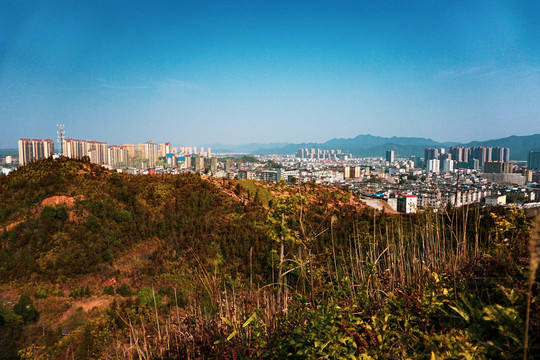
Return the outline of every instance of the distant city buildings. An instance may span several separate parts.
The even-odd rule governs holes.
[[[448,153],[445,153],[445,149],[426,148],[424,154],[424,167],[430,172],[436,172],[435,165],[431,160],[440,160],[439,165],[439,171],[444,172],[450,172],[459,169],[471,169],[475,170],[485,166],[483,165],[488,162],[509,162],[510,156],[510,152],[509,148],[499,147],[457,147],[455,146],[450,148]],[[451,161],[451,163],[445,160]]]
[[[78,139],[74,139],[68,138],[63,140],[63,156],[70,158],[81,160],[85,157],[89,158],[91,162],[100,165],[104,165],[109,164],[108,157],[108,150],[107,143],[103,142],[95,141],[89,141]]]
[[[349,155],[342,153],[342,150],[325,150],[317,148],[300,148],[297,153],[296,156],[301,159],[331,160],[342,160]]]
[[[171,146],[169,142],[159,144],[152,141],[137,144],[109,145],[104,142],[61,138],[62,155],[74,159],[87,159],[91,162],[112,169],[133,174],[178,174],[184,172],[194,172],[204,176],[258,180],[269,182],[284,181],[292,185],[311,183],[346,186],[366,197],[372,196],[386,200],[394,210],[404,213],[415,212],[417,208],[431,208],[440,210],[449,205],[457,207],[473,203],[502,204],[502,195],[507,195],[510,202],[520,199],[529,203],[540,197],[540,151],[529,151],[528,162],[509,162],[509,149],[502,147],[470,147],[432,148],[424,149],[424,157],[412,156],[408,159],[396,158],[394,150],[387,150],[384,157],[374,157],[356,158],[339,150],[326,150],[315,148],[300,148],[295,155],[247,156],[241,159],[230,155],[217,157],[209,148]],[[54,154],[53,140],[19,139],[19,165],[25,165],[31,162]],[[0,168],[3,175],[17,168],[17,158],[8,157],[0,160],[5,167]],[[372,187],[377,187],[384,195],[370,191]]]

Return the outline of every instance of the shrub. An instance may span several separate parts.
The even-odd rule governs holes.
[[[139,302],[141,306],[153,307],[154,305],[154,295],[155,297],[155,305],[160,307],[161,303],[161,298],[159,294],[154,292],[152,288],[146,287],[139,290],[138,295]]]
[[[133,295],[133,291],[130,289],[128,285],[124,284],[123,284],[116,289],[116,293],[124,297],[132,296]]]
[[[112,285],[108,285],[110,286],[105,287],[103,291],[103,294],[106,295],[114,295],[115,293],[114,289]]]
[[[69,296],[75,299],[80,298],[82,298],[86,296],[90,296],[91,294],[89,287],[90,286],[82,287],[82,286],[70,292]]]
[[[128,211],[124,210],[121,210],[114,215],[114,219],[117,223],[121,223],[129,221],[130,217],[130,213]]]

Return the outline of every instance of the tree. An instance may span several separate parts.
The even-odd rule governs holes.
[[[69,217],[68,213],[65,207],[61,206],[56,207],[56,211],[55,218],[63,222],[67,220]]]
[[[17,347],[17,343],[20,339],[22,334],[21,318],[0,303],[0,360],[8,359],[11,360],[19,359],[16,352]]]
[[[50,228],[54,226],[56,222],[56,210],[54,207],[50,206],[45,206],[40,215],[40,218],[43,224],[46,228]]]
[[[25,293],[21,295],[18,303],[14,306],[14,313],[18,315],[23,319],[24,323],[33,323],[37,322],[39,318],[39,314],[35,307],[33,302],[31,299],[29,294]]]

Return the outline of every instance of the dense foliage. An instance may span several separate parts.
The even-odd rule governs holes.
[[[306,358],[310,359],[441,358],[514,358],[539,353],[538,281],[528,273],[530,249],[530,220],[522,210],[465,208],[403,216],[375,212],[346,190],[309,184],[294,187],[243,180],[204,179],[197,175],[141,176],[113,173],[86,162],[47,159],[25,166],[0,180],[0,296],[1,353],[7,358],[130,358]]]

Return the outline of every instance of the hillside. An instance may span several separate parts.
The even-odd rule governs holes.
[[[18,169],[0,181],[0,359],[166,358],[352,358],[404,358],[512,358],[524,351],[524,344],[528,342],[530,355],[539,351],[538,281],[527,291],[527,263],[530,220],[518,209],[490,211],[475,209],[438,215],[427,213],[405,216],[377,212],[343,189],[306,184],[297,188],[254,181],[203,178],[193,174],[174,176],[136,176],[112,173],[92,164],[64,159],[46,159]],[[529,341],[524,340],[527,294],[532,296]]]

